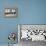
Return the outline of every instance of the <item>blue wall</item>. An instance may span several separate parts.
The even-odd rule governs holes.
[[[46,24],[46,0],[0,0],[0,43],[8,43],[8,41],[7,37],[10,31],[11,32],[17,32],[18,31],[17,28],[17,24]],[[7,19],[9,18],[4,18],[3,13],[2,13],[5,6],[13,6],[13,5],[17,7],[18,7],[18,17],[17,18]]]
[[[30,0],[26,1],[20,1],[21,3],[21,7],[20,5],[21,9],[20,22],[22,24],[46,24],[46,0]]]

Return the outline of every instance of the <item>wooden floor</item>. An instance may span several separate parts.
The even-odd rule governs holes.
[[[37,41],[33,42],[31,40],[25,41],[26,40],[21,40],[19,44],[15,44],[14,46],[46,46],[46,42],[41,41]],[[8,46],[8,44],[0,44],[0,46]],[[11,45],[10,44],[10,46],[11,46]],[[12,46],[13,46],[13,45],[12,44]]]
[[[20,46],[46,46],[46,42],[44,41],[36,41],[32,42],[31,40],[26,41],[22,40],[21,39]]]

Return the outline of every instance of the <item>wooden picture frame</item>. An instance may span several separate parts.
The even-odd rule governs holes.
[[[18,15],[18,9],[16,8],[5,8],[4,11],[4,16],[7,17],[14,18],[12,17],[17,17]]]

